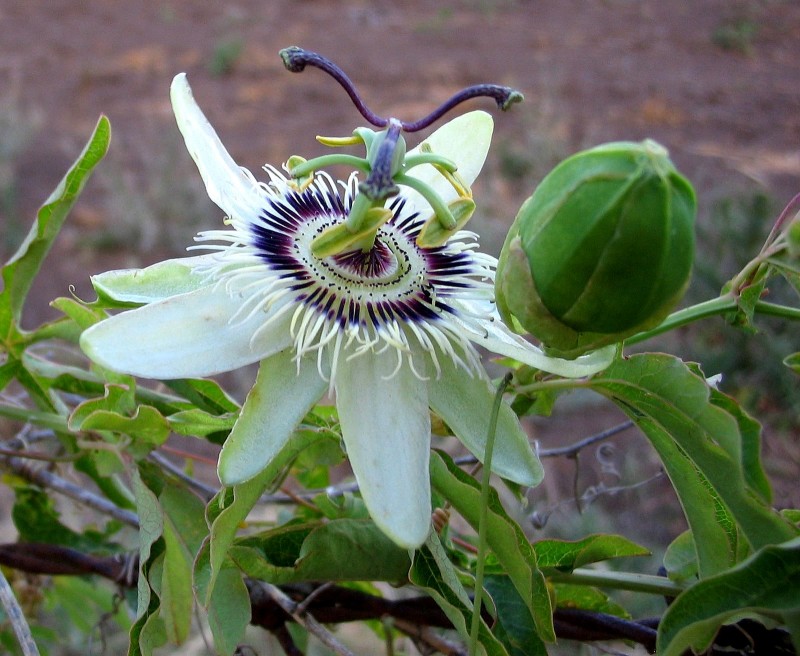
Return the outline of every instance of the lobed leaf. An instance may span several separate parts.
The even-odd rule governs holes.
[[[489,575],[485,580],[485,587],[491,596],[497,611],[497,617],[493,632],[505,646],[510,656],[547,656],[547,651],[545,645],[537,633],[526,603],[520,596],[512,581],[506,576]]]
[[[195,555],[199,550],[206,532],[202,501],[189,491],[164,477],[162,472],[146,462],[140,462],[133,476],[140,526],[140,565],[138,588],[137,618],[131,629],[129,656],[147,656],[169,640],[178,645],[186,639],[191,625],[194,594],[192,583],[192,566]]]
[[[163,551],[163,543],[161,539],[163,532],[163,518],[156,495],[145,485],[138,471],[133,471],[133,486],[136,499],[137,512],[140,524],[139,533],[139,565],[137,605],[137,616],[131,627],[128,656],[151,656],[153,649],[166,643],[166,632],[157,628],[160,599],[152,591],[149,575],[158,571],[156,564]],[[147,623],[150,618],[156,618],[151,622]]]
[[[754,549],[795,537],[795,530],[764,502],[760,473],[747,475],[744,469],[753,467],[752,445],[744,445],[740,428],[742,417],[736,418],[715,402],[706,381],[676,357],[663,354],[640,354],[615,361],[606,371],[588,382],[590,387],[614,400],[640,427],[659,453],[687,514],[698,548],[712,538],[721,547],[727,539],[733,554],[738,552],[737,545],[731,544],[735,529],[739,529]],[[701,571],[707,572],[709,562],[716,571],[723,569],[710,553],[701,554]],[[713,528],[704,532],[709,519]]]
[[[539,635],[544,640],[550,642],[555,640],[550,599],[545,579],[537,564],[536,552],[517,523],[508,516],[499,499],[495,490],[491,488],[488,513],[487,536],[489,546],[514,584],[521,597],[526,603]],[[434,451],[431,455],[431,478],[434,489],[449,501],[474,529],[478,529],[481,495],[480,484],[473,478],[458,468],[446,454]]]
[[[398,583],[406,580],[411,562],[407,550],[398,547],[369,519],[338,519],[333,521],[292,524],[236,541],[229,551],[232,561],[249,576],[279,585],[292,582],[311,581],[383,581]]]
[[[766,546],[732,569],[701,581],[685,591],[670,605],[659,626],[657,653],[663,656],[678,656],[690,648],[700,653],[710,645],[719,627],[732,618],[761,613],[796,616],[800,610],[800,537],[780,544]],[[800,635],[793,635],[796,645],[800,640]]]
[[[459,633],[465,640],[469,640],[469,630],[473,613],[473,605],[460,581],[459,576],[438,539],[437,534],[432,532],[424,546],[414,552],[413,562],[409,574],[412,583],[425,590],[437,603]],[[477,653],[486,656],[508,656],[508,653],[500,640],[491,633],[485,621],[480,619]]]
[[[17,251],[2,268],[3,290],[0,294],[0,340],[8,336],[18,327],[22,308],[33,281],[62,226],[64,221],[94,169],[107,152],[110,139],[110,124],[106,116],[101,116],[90,139],[77,159],[40,209],[33,225]]]
[[[70,417],[68,425],[73,432],[84,431],[108,432],[129,436],[134,441],[128,451],[136,457],[141,457],[166,440],[170,433],[170,425],[157,409],[147,405],[136,405],[134,393],[130,387],[121,385],[107,384],[104,397],[87,400],[77,406]]]
[[[563,572],[568,572],[587,564],[620,557],[643,556],[651,554],[647,549],[621,536],[615,535],[591,535],[580,540],[574,541],[567,541],[552,539],[539,540],[533,544],[539,569],[553,568]]]
[[[261,473],[249,480],[239,485],[224,489],[209,502],[206,513],[210,529],[207,548],[202,551],[195,564],[195,579],[203,582],[200,597],[207,605],[213,591],[216,578],[224,564],[237,533],[257,501],[284,469],[304,450],[325,437],[323,433],[312,431],[297,431]]]

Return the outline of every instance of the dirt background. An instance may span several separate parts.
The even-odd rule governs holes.
[[[292,44],[321,52],[343,66],[376,113],[416,119],[466,85],[489,81],[517,87],[527,101],[496,117],[494,148],[476,190],[480,213],[475,224],[489,250],[497,252],[517,208],[551,166],[573,151],[609,140],[654,138],[668,147],[677,166],[696,184],[701,206],[701,225],[718,199],[763,191],[780,209],[800,188],[800,5],[797,0],[492,0],[391,2],[387,0],[235,0],[225,3],[190,0],[165,2],[80,0],[0,0],[0,159],[2,254],[12,253],[34,213],[82,147],[101,112],[109,116],[113,133],[111,152],[87,188],[37,286],[29,322],[48,317],[47,301],[74,289],[90,299],[88,276],[105,269],[147,264],[182,251],[198,228],[217,224],[220,214],[208,201],[174,125],[167,91],[175,73],[186,71],[198,101],[238,162],[254,171],[265,162],[280,163],[293,153],[310,157],[323,152],[313,135],[346,135],[363,122],[342,90],[316,69],[296,76],[285,71],[276,52]],[[541,422],[543,447],[609,425],[607,412],[583,405],[576,423]],[[798,454],[793,439],[779,450],[774,464],[785,482],[780,496],[786,504],[800,505],[796,485]],[[659,508],[659,494],[652,494],[629,514],[630,527]],[[570,494],[570,477],[552,483],[551,498]],[[637,466],[629,457],[617,470]],[[472,105],[492,110],[489,100]]]
[[[222,4],[202,1],[0,0],[0,109],[16,120],[1,127],[8,179],[2,224],[25,224],[83,144],[101,112],[109,116],[114,134],[109,162],[89,188],[63,247],[114,243],[114,238],[144,261],[159,257],[153,250],[187,244],[196,227],[187,208],[149,207],[150,213],[164,212],[153,225],[141,225],[138,236],[130,226],[149,218],[132,216],[143,211],[125,195],[147,196],[158,183],[175,195],[195,184],[177,173],[196,179],[173,124],[167,91],[175,73],[186,70],[199,102],[237,161],[254,171],[265,162],[279,163],[295,152],[308,156],[324,151],[313,139],[315,134],[346,135],[363,122],[341,89],[316,69],[294,76],[284,70],[276,51],[292,43],[321,52],[343,66],[376,113],[408,119],[419,117],[465,85],[486,81],[511,85],[526,94],[526,102],[497,117],[494,147],[482,184],[484,217],[491,246],[496,246],[519,204],[554,162],[575,150],[609,140],[655,138],[668,147],[677,165],[693,180],[705,208],[714,198],[756,183],[782,203],[797,191],[800,168],[800,3],[795,0],[705,0],[689,3],[678,0],[467,0],[463,2],[390,2],[386,0],[241,0]],[[194,205],[213,217],[214,211],[202,196]],[[83,274],[95,272],[96,266],[82,258]],[[486,99],[473,106],[492,109]],[[150,205],[168,205],[162,197]]]

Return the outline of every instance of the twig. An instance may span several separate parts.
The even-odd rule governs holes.
[[[34,640],[31,633],[30,628],[7,580],[0,570],[0,602],[8,619],[11,623],[15,634],[20,645],[24,656],[39,656],[40,653]]]
[[[541,457],[572,456],[581,450],[597,442],[605,440],[626,430],[634,426],[633,421],[625,421],[625,422],[583,439],[571,445],[563,447],[548,449],[542,449],[537,453]]]
[[[134,528],[139,529],[139,523],[137,515],[130,511],[123,509],[83,488],[68,481],[44,469],[32,467],[30,462],[18,457],[5,457],[0,459],[0,463],[4,464],[16,474],[41,487],[55,491],[97,511],[114,518]]]
[[[298,623],[311,633],[327,647],[342,656],[354,656],[356,655],[340,642],[336,638],[310,614],[298,612],[298,604],[291,599],[279,588],[263,581],[261,584],[276,603]]]
[[[623,423],[587,437],[567,446],[548,449],[541,449],[537,450],[537,454],[540,458],[559,457],[563,456],[568,457],[573,456],[585,448],[597,442],[606,440],[634,426],[633,421],[625,421]],[[459,465],[465,465],[477,463],[477,457],[470,455],[459,457],[454,459],[455,463]]]
[[[419,625],[400,619],[393,620],[393,626],[410,637],[415,643],[419,649],[421,643],[430,649],[445,656],[466,656],[466,652],[463,645],[449,641],[433,631],[428,627]]]
[[[149,454],[148,458],[170,473],[184,482],[192,489],[200,495],[205,501],[209,501],[218,493],[218,489],[201,482],[186,474],[182,469],[160,453],[154,451]]]

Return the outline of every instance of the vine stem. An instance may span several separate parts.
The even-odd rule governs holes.
[[[488,546],[487,533],[488,509],[490,486],[491,467],[498,417],[503,395],[513,376],[508,372],[499,385],[495,396],[489,423],[482,474],[481,487],[481,498],[479,514],[478,535],[478,549],[475,582],[475,596],[470,634],[469,655],[474,656],[477,652],[478,639],[481,617],[481,609],[483,593],[483,584],[486,554]]]
[[[0,570],[0,602],[7,617],[11,623],[18,642],[22,649],[23,656],[39,656],[40,653],[31,633],[30,628],[18,603],[11,587],[4,574]]]
[[[683,591],[684,587],[664,577],[626,572],[601,571],[584,568],[577,568],[569,573],[546,573],[547,578],[553,582],[587,585],[603,588],[607,588],[675,597]]]
[[[644,341],[653,337],[698,320],[732,311],[737,308],[737,301],[730,293],[716,298],[712,299],[678,311],[671,314],[660,324],[654,328],[629,337],[625,340],[625,344],[629,345]],[[757,300],[754,310],[758,314],[780,317],[795,321],[800,321],[800,309]]]

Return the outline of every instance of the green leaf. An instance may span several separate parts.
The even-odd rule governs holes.
[[[118,546],[109,542],[103,534],[96,530],[86,529],[83,533],[78,533],[61,522],[59,513],[50,497],[40,488],[28,485],[15,487],[15,501],[12,511],[12,519],[19,533],[19,540],[25,542],[51,544],[71,548],[85,552],[111,552],[119,550]]]
[[[108,452],[92,451],[85,453],[79,458],[74,461],[75,469],[83,473],[91,479],[107,499],[121,508],[130,509],[135,509],[135,503],[132,493],[124,483],[116,476],[108,476],[102,470],[102,462],[98,462],[98,456],[106,454]]]
[[[160,600],[157,595],[152,594],[151,583],[148,576],[151,572],[155,573],[160,568],[154,567],[163,550],[163,516],[156,496],[143,482],[136,468],[133,472],[133,485],[136,498],[137,513],[140,521],[139,538],[139,566],[137,608],[137,617],[131,628],[128,656],[151,656],[153,647],[162,646],[167,641],[166,632],[156,630],[157,619]],[[150,617],[156,618],[155,623],[147,624]]]
[[[233,568],[223,568],[218,574],[215,587],[211,595],[208,607],[208,620],[214,641],[215,648],[219,654],[232,654],[241,642],[251,617],[251,610],[249,594],[247,588],[240,572]]]
[[[79,431],[83,429],[83,423],[96,412],[100,411],[122,413],[128,413],[133,411],[135,407],[134,394],[132,389],[128,386],[112,384],[106,384],[104,388],[104,397],[91,399],[78,405],[71,415],[70,420],[70,430]]]
[[[522,599],[526,602],[540,637],[547,642],[555,641],[555,633],[552,622],[552,609],[545,579],[538,567],[536,553],[520,527],[508,516],[499,500],[496,490],[491,488],[487,520],[487,537],[489,546],[514,584]],[[446,498],[473,528],[477,531],[479,520],[481,492],[479,483],[457,467],[450,457],[440,452],[432,452],[430,465],[432,485],[436,491]]]
[[[127,449],[136,457],[142,457],[154,447],[162,444],[170,434],[170,426],[166,419],[153,407],[146,405],[135,406],[135,397],[132,389],[127,386],[107,384],[104,397],[87,400],[77,406],[70,417],[69,426],[71,431],[104,431],[124,435],[133,438],[136,449]]]
[[[168,416],[167,420],[171,429],[175,432],[182,435],[201,437],[206,437],[218,434],[228,435],[237,418],[237,414],[215,415],[194,407],[194,409],[181,411]]]
[[[239,412],[240,407],[214,380],[200,379],[177,379],[165,381],[165,385],[191,403],[195,407],[214,415],[221,415]]]
[[[106,116],[101,116],[89,141],[81,154],[39,211],[33,226],[17,251],[1,270],[4,288],[0,295],[0,341],[18,326],[22,307],[31,286],[65,219],[95,167],[107,152],[110,139],[110,125]]]
[[[587,564],[620,557],[643,556],[651,554],[647,549],[621,536],[615,535],[592,535],[577,541],[566,541],[551,539],[539,540],[533,544],[539,568],[544,569],[552,568],[564,572],[568,572]]]
[[[203,503],[200,499],[168,478],[156,466],[141,461],[134,473],[134,486],[140,523],[140,569],[138,585],[137,621],[132,625],[129,656],[140,655],[147,656],[168,640],[178,645],[186,638],[191,624],[194,594],[192,584],[192,571],[195,555],[199,550],[206,531]]]
[[[691,531],[685,531],[671,542],[664,555],[663,564],[670,580],[680,583],[691,581],[698,575],[697,553],[694,540]]]
[[[800,352],[797,352],[786,357],[783,361],[784,365],[790,368],[796,374],[800,375]]]
[[[760,498],[762,489],[750,485],[744,471],[749,461],[736,418],[710,400],[711,392],[703,377],[693,372],[678,358],[662,354],[639,354],[615,361],[605,372],[588,382],[590,387],[614,400],[640,427],[656,448],[679,495],[698,546],[706,539],[699,521],[700,505],[718,497],[724,506],[717,504],[713,513],[721,513],[722,521],[714,520],[728,536],[732,535],[724,515],[729,513],[753,548],[757,549],[767,544],[781,542],[794,536],[794,530]],[[701,572],[707,558],[701,556]],[[702,486],[707,487],[708,493],[702,494]]]
[[[796,615],[800,608],[800,537],[784,543],[765,547],[732,569],[701,581],[681,594],[667,610],[659,626],[657,653],[663,656],[678,656],[690,647],[697,652],[705,650],[711,643],[719,627],[731,618],[757,613]],[[797,644],[799,635],[792,637]]]
[[[510,656],[547,656],[547,651],[545,645],[539,637],[526,604],[508,577],[491,575],[485,578],[485,587],[493,599],[497,612],[497,619],[493,631],[496,636],[505,646]]]
[[[405,581],[411,563],[407,550],[399,548],[370,520],[339,519],[331,521],[288,525],[237,541],[229,550],[230,557],[247,575],[276,584],[305,581],[384,581],[396,583]]]
[[[591,586],[580,584],[554,583],[553,588],[556,599],[555,603],[558,608],[578,609],[612,615],[624,618],[630,618],[629,613],[620,605],[610,600],[608,596],[597,588]]]
[[[207,604],[214,587],[216,577],[224,564],[237,533],[258,500],[273,482],[303,450],[326,436],[322,433],[313,431],[298,431],[291,437],[286,445],[261,473],[246,482],[231,488],[225,488],[209,502],[206,513],[210,528],[208,548],[197,558],[195,576],[206,576],[205,592],[202,596]],[[203,574],[202,570],[207,568],[207,572]]]
[[[734,418],[738,426],[741,443],[740,455],[745,479],[750,490],[758,495],[764,503],[768,505],[772,503],[772,489],[768,478],[763,468],[760,457],[761,449],[761,424],[746,413],[742,407],[731,397],[722,393],[713,387],[709,387],[709,399],[712,404],[722,409]],[[698,369],[694,372],[702,377],[702,372]]]
[[[432,532],[424,546],[414,552],[413,562],[409,575],[412,583],[428,592],[441,608],[463,639],[469,640],[469,629],[473,612],[473,605],[462,585],[458,575],[449,559],[436,534]],[[483,619],[480,620],[478,640],[479,654],[487,656],[509,656],[503,644],[491,632]]]
[[[75,333],[73,341],[77,343],[81,331],[96,323],[106,317],[106,313],[101,310],[94,309],[80,302],[73,298],[61,297],[51,302],[51,306],[65,314],[75,325]],[[47,336],[54,331],[52,325],[45,325],[34,333],[34,338],[38,338],[40,331]]]
[[[191,622],[193,605],[192,572],[194,559],[206,534],[206,526],[204,518],[204,504],[199,498],[184,488],[167,482],[159,495],[159,502],[163,510],[164,518],[164,530],[165,552],[161,591],[161,615],[164,619],[167,634],[171,642],[178,644],[182,643],[188,635]],[[156,472],[150,476],[159,476]]]
[[[51,388],[76,394],[86,397],[102,396],[105,392],[105,382],[93,372],[77,367],[59,364],[41,357],[37,354],[27,351],[23,354],[22,361],[23,365],[31,374]]]
[[[736,562],[739,536],[735,521],[719,496],[703,474],[676,443],[674,439],[655,422],[640,417],[637,423],[660,456],[666,472],[675,489],[692,532],[701,576],[708,576],[725,570]]]

